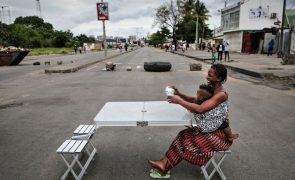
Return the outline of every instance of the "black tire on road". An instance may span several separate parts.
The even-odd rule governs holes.
[[[36,65],[40,65],[40,62],[34,62],[33,65],[35,66]]]
[[[170,62],[146,62],[145,61],[144,66],[145,71],[158,72],[163,72],[170,71],[170,70],[172,66]]]

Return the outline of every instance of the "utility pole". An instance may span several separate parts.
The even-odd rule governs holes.
[[[282,21],[281,30],[280,45],[280,51],[279,53],[282,58],[283,55],[283,44],[284,30],[285,13],[286,5],[286,0],[284,0],[283,6]]]
[[[106,38],[105,25],[105,20],[101,21],[103,22],[103,37],[104,49],[104,53],[106,57],[107,55],[107,49]],[[100,1],[103,2],[103,0]]]
[[[199,16],[197,15],[196,29],[196,33],[195,46],[195,47],[197,51],[199,41],[198,34],[198,22]]]

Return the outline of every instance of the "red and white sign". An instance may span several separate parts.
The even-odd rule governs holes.
[[[96,3],[97,9],[98,20],[109,20],[108,5],[108,3],[106,2],[102,2],[100,3]]]

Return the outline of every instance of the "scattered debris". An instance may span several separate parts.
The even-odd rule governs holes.
[[[144,67],[145,71],[158,72],[163,72],[170,71],[170,70],[172,66],[170,62],[144,62]]]
[[[45,60],[44,65],[50,65],[50,61],[46,61]]]
[[[33,65],[35,66],[36,65],[40,65],[40,62],[34,62]]]
[[[190,71],[201,71],[202,69],[202,64],[191,63],[190,66]]]
[[[111,62],[107,62],[106,65],[106,70],[109,71],[114,71],[116,67],[116,65],[115,64]]]
[[[132,68],[129,66],[127,66],[126,69],[128,71],[132,71]]]
[[[6,109],[20,106],[23,106],[23,103],[12,103],[8,104],[0,105],[0,111],[2,109]]]

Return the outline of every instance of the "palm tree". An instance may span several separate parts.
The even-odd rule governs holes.
[[[199,27],[197,33],[199,34],[203,31],[205,36],[211,36],[213,32],[209,30],[205,23],[206,20],[208,20],[209,14],[209,12],[204,3],[198,0],[182,0],[180,8],[180,11],[183,17],[183,20],[179,25],[178,29],[177,34],[187,41],[192,42],[196,39],[196,27]],[[198,37],[197,40],[198,42]]]

